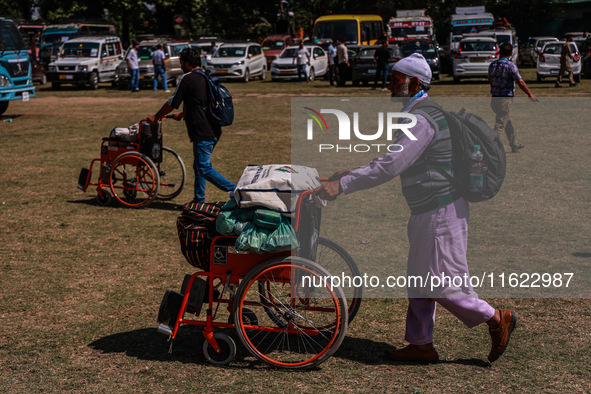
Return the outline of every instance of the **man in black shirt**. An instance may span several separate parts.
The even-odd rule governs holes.
[[[375,52],[374,57],[377,67],[375,77],[373,91],[377,88],[378,81],[382,78],[382,91],[386,91],[387,80],[389,71],[388,68],[388,64],[390,57],[390,53],[388,49],[388,41],[384,40],[381,47],[377,48]]]
[[[223,191],[232,192],[236,185],[217,172],[212,166],[210,160],[213,150],[221,135],[221,127],[210,120],[207,112],[209,101],[208,82],[205,77],[200,71],[201,62],[198,52],[192,48],[186,48],[181,53],[179,58],[181,67],[184,73],[181,78],[174,93],[156,114],[147,119],[152,123],[157,122],[173,110],[178,108],[183,101],[183,111],[174,115],[174,119],[179,121],[184,119],[186,124],[189,137],[193,144],[195,180],[195,194],[193,202],[205,202],[205,192],[206,180]]]

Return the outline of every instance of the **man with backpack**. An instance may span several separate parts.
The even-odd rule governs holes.
[[[520,76],[518,68],[510,59],[513,48],[510,43],[505,43],[500,46],[500,59],[496,60],[490,64],[488,71],[492,97],[491,106],[496,115],[494,128],[500,138],[505,133],[509,141],[512,153],[517,153],[526,146],[523,144],[518,144],[511,118],[511,112],[513,100],[515,93],[515,81],[522,91],[528,95],[532,101],[537,101],[537,98],[532,94],[524,80]]]
[[[183,103],[183,111],[172,116],[176,120],[185,120],[189,137],[193,144],[195,180],[194,191],[194,202],[200,203],[205,201],[205,192],[206,180],[223,191],[232,192],[236,185],[227,179],[214,169],[210,161],[213,150],[221,136],[221,126],[213,119],[209,109],[211,102],[210,90],[208,78],[201,70],[201,62],[199,54],[195,49],[189,47],[182,51],[179,58],[181,67],[184,73],[174,93],[155,115],[148,118],[151,123],[156,123]]]
[[[331,201],[342,193],[346,194],[378,186],[400,175],[403,194],[411,211],[411,216],[408,223],[409,250],[406,275],[424,278],[446,275],[453,278],[469,275],[466,255],[469,209],[467,201],[450,180],[434,168],[439,167],[453,170],[451,133],[444,112],[425,103],[429,101],[427,91],[430,87],[431,73],[430,67],[422,55],[414,54],[401,60],[394,65],[389,86],[393,97],[404,98],[407,102],[402,111],[415,115],[416,125],[408,129],[417,140],[412,139],[405,133],[400,135],[396,142],[404,148],[399,152],[391,152],[380,158],[373,159],[367,166],[335,173],[327,183],[315,190],[319,197]],[[516,322],[516,314],[510,310],[496,310],[486,302],[479,299],[469,283],[464,282],[459,285],[442,283],[433,290],[427,287],[407,287],[409,302],[407,313],[405,338],[409,345],[399,350],[386,349],[386,357],[398,361],[428,363],[437,362],[439,357],[433,345],[433,334],[436,304],[440,304],[470,328],[486,322],[492,339],[492,344],[488,359],[493,362],[505,351]]]

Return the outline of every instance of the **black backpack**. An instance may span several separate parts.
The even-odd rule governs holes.
[[[478,202],[490,199],[499,192],[506,173],[506,159],[504,147],[497,133],[479,116],[467,112],[463,109],[456,113],[443,110],[437,103],[429,100],[421,100],[415,104],[411,112],[423,109],[433,108],[442,112],[449,126],[452,145],[452,167],[454,172],[453,176],[437,166],[432,166],[436,171],[443,175],[468,202]],[[470,155],[474,149],[474,145],[479,145],[484,157],[483,161],[487,168],[484,177],[483,188],[475,192],[469,190],[470,183],[469,176],[473,162]],[[425,110],[420,113],[425,114],[432,121]]]
[[[219,126],[228,126],[233,123],[234,115],[234,110],[232,96],[228,90],[220,81],[218,77],[210,78],[207,74],[200,70],[196,70],[194,71],[203,76],[207,80],[209,88],[210,100],[208,110],[211,120]]]

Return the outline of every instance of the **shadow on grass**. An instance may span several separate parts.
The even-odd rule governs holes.
[[[391,345],[383,342],[377,342],[370,339],[350,337],[346,337],[339,349],[333,357],[345,359],[369,365],[423,365],[412,362],[404,362],[389,360],[385,355],[385,349],[391,348]],[[488,368],[492,365],[490,363],[481,359],[473,358],[468,359],[440,360],[437,364],[457,364],[484,368]]]
[[[181,212],[185,204],[178,204],[167,202],[157,200],[153,202],[148,206],[139,209],[151,209],[158,210],[177,211]],[[70,200],[66,201],[69,203],[76,204],[83,204],[100,207],[100,205],[96,201],[94,197],[90,199]],[[134,208],[125,207],[115,201],[114,201],[106,207],[117,209],[132,209]]]

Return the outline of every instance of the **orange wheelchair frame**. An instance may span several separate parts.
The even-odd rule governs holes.
[[[291,251],[259,254],[238,252],[233,248],[237,236],[216,236],[211,243],[209,270],[197,272],[186,276],[180,293],[168,290],[165,295],[160,306],[158,331],[175,339],[182,325],[202,326],[204,335],[203,352],[207,360],[213,364],[224,365],[230,363],[236,354],[236,344],[230,335],[215,329],[234,329],[242,343],[253,356],[273,366],[293,369],[310,368],[326,360],[338,349],[344,338],[348,324],[358,310],[361,299],[361,288],[355,289],[355,293],[346,298],[341,288],[331,286],[329,271],[323,265],[322,255],[329,256],[351,275],[360,274],[353,260],[341,247],[326,240],[322,241],[322,249],[318,247],[314,261],[302,257]],[[299,195],[296,207],[294,229],[299,238],[301,209],[304,200],[310,201],[312,191],[305,191]],[[205,315],[203,320],[197,319],[204,311]],[[227,321],[220,321],[227,315]]]
[[[92,160],[89,169],[83,167],[79,177],[78,188],[85,192],[89,186],[96,186],[97,194],[97,204],[104,206],[110,204],[113,197],[123,206],[136,208],[147,207],[154,199],[171,200],[180,194],[184,186],[186,175],[185,165],[179,155],[173,150],[162,145],[161,121],[151,126],[145,118],[139,124],[137,141],[126,141],[118,138],[108,137],[103,138],[100,157]],[[91,181],[93,167],[96,161],[100,163],[99,176],[96,182]]]

